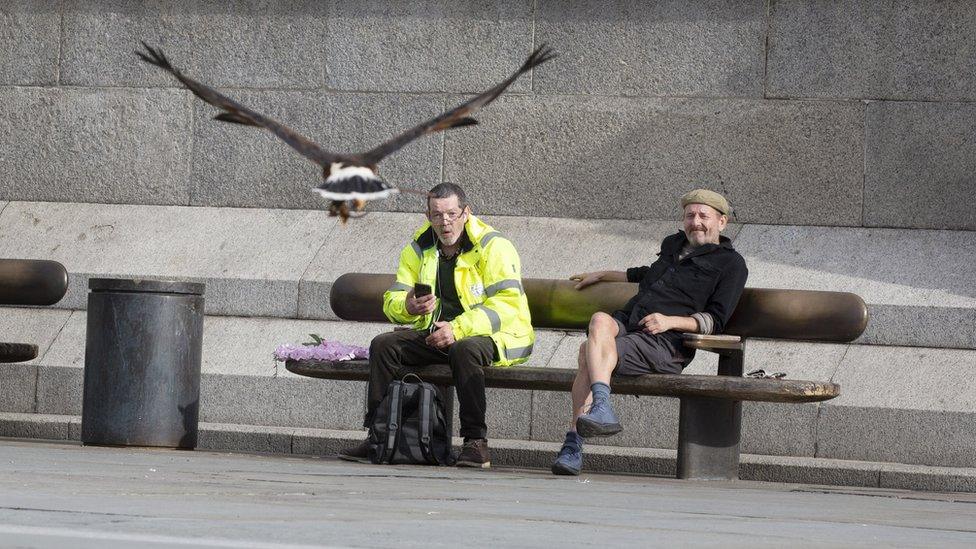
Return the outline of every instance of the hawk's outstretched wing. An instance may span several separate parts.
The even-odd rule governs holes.
[[[550,48],[543,44],[533,52],[519,69],[507,79],[486,91],[454,108],[391,139],[369,151],[353,156],[364,165],[376,165],[380,160],[421,136],[442,131],[449,128],[477,124],[476,120],[468,116],[494,100],[520,76],[534,67],[552,59],[555,55]]]
[[[289,128],[246,107],[211,88],[183,75],[180,71],[174,68],[159,49],[154,49],[142,42],[148,53],[135,52],[143,61],[167,70],[200,99],[224,111],[213,118],[220,121],[264,128],[269,130],[304,156],[323,166],[327,166],[343,157],[323,149],[313,142]]]

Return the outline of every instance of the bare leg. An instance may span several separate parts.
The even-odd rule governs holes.
[[[572,419],[570,430],[576,432],[576,419],[584,413],[591,403],[592,397],[590,390],[590,386],[589,373],[586,364],[586,341],[580,345],[578,360],[578,370],[574,380],[571,394],[572,396]]]
[[[615,319],[606,313],[598,312],[591,317],[586,345],[586,360],[590,383],[603,383],[609,386],[612,373],[617,363],[617,356],[615,339],[619,331],[618,325]]]
[[[592,383],[600,381],[608,385],[613,370],[616,366],[617,359],[615,339],[619,330],[617,323],[611,316],[599,311],[592,316],[589,326],[589,334],[586,342],[581,344],[578,359],[578,371],[572,387],[573,415],[570,430],[575,431],[577,418],[586,412],[592,401],[591,387]]]

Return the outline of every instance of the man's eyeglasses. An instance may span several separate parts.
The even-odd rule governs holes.
[[[452,222],[458,219],[465,213],[462,209],[457,211],[451,211],[440,213],[434,213],[430,215],[431,220],[437,222]]]

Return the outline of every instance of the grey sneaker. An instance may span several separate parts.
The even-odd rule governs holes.
[[[577,418],[576,426],[578,434],[586,438],[611,436],[618,433],[623,429],[610,403],[609,399],[594,399],[591,408],[589,412]]]
[[[371,463],[368,456],[368,452],[369,446],[368,441],[365,440],[356,446],[344,449],[338,453],[338,458],[347,461],[363,463]]]
[[[464,443],[456,462],[456,466],[461,467],[483,468],[486,469],[491,467],[490,453],[486,439],[467,439]]]

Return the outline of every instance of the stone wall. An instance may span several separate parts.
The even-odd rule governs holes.
[[[478,116],[482,124],[417,141],[382,163],[382,174],[396,185],[424,187],[445,179],[468,185],[478,210],[491,214],[660,220],[672,216],[676,197],[690,187],[705,183],[730,195],[741,223],[976,230],[976,210],[969,202],[976,189],[976,55],[976,3],[967,1],[850,0],[591,1],[541,0],[369,2],[355,1],[238,1],[8,0],[0,4],[0,192],[0,200],[320,209],[322,200],[308,190],[318,179],[316,167],[264,132],[209,121],[214,112],[161,71],[138,62],[133,53],[140,39],[161,47],[177,67],[332,148],[349,151],[369,147],[493,84],[515,69],[536,45],[548,41],[561,56],[515,83],[508,94]],[[403,197],[374,207],[415,212],[421,203]]]

